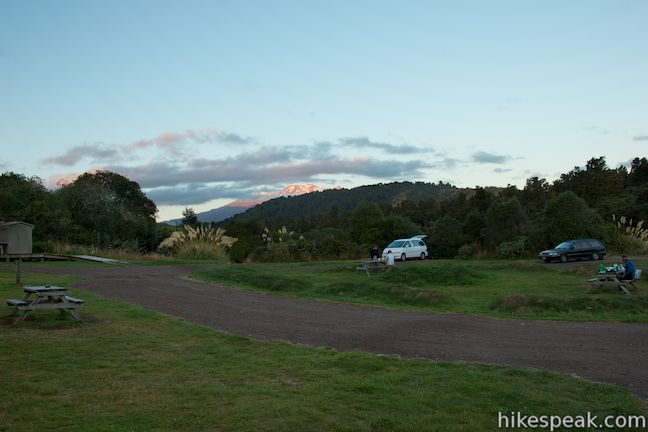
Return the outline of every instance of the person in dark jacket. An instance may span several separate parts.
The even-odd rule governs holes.
[[[635,278],[635,269],[634,265],[627,255],[623,255],[622,259],[624,263],[624,269],[625,267],[624,273],[622,277],[623,280],[634,280]]]
[[[376,261],[379,260],[380,256],[380,254],[378,246],[375,244],[374,243],[372,247],[370,250],[370,256],[372,261]]]

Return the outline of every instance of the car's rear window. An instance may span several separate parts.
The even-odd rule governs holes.
[[[603,248],[603,246],[599,241],[595,240],[590,240],[589,243],[592,248]]]

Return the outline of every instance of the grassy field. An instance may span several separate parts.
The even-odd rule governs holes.
[[[622,295],[615,289],[586,294],[587,280],[598,271],[599,262],[589,261],[570,265],[555,264],[548,268],[538,260],[505,261],[501,260],[434,260],[422,262],[409,262],[390,271],[369,276],[355,270],[355,262],[336,262],[220,265],[193,273],[196,278],[243,288],[317,299],[411,309],[481,314],[493,316],[540,319],[587,320],[615,320],[635,322],[648,322],[648,284],[643,280],[636,282],[640,290],[631,296]],[[648,268],[648,261],[639,261],[635,263],[638,268]]]
[[[226,334],[165,315],[72,289],[70,294],[87,300],[82,312],[85,322],[76,322],[53,311],[39,311],[23,323],[14,326],[6,316],[0,321],[0,430],[23,431],[61,430],[80,431],[148,431],[152,430],[205,431],[276,430],[299,431],[311,430],[374,431],[386,430],[483,431],[496,429],[497,413],[519,410],[534,414],[580,415],[589,411],[599,415],[620,414],[647,414],[645,404],[619,387],[592,383],[550,372],[512,368],[399,359],[357,352],[341,353],[326,349],[314,349],[282,343],[259,342]],[[13,272],[0,270],[0,298],[20,297],[21,290],[14,286]],[[25,274],[25,283],[69,285],[73,278]]]

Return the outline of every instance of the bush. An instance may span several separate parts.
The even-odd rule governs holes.
[[[517,258],[521,258],[527,255],[528,249],[528,243],[526,237],[520,237],[512,241],[502,242],[497,248],[496,254],[498,258],[510,259]]]
[[[457,256],[456,258],[465,260],[474,258],[476,251],[476,246],[473,244],[468,244],[461,246],[458,251]]]
[[[188,225],[181,231],[175,231],[159,245],[158,250],[163,253],[166,252],[178,257],[188,259],[227,259],[226,248],[230,248],[238,239],[224,235],[226,231],[221,228],[214,228],[206,226],[198,226],[196,229]]]
[[[644,221],[642,220],[635,222],[631,219],[622,216],[618,218],[612,214],[612,224],[608,225],[608,231],[612,249],[620,253],[641,254],[648,252],[648,229],[644,228]]]

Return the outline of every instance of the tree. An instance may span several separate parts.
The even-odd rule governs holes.
[[[572,171],[561,175],[560,179],[554,182],[554,187],[557,192],[572,191],[582,198],[590,205],[594,205],[600,198],[618,195],[623,192],[624,175],[622,170],[615,170],[607,168],[604,157],[590,159],[587,163],[584,170],[579,167],[575,167]]]
[[[397,215],[385,217],[382,224],[382,237],[375,240],[378,242],[382,240],[386,242],[399,238],[403,238],[412,236],[418,233],[418,227],[407,218]]]
[[[155,203],[146,197],[138,184],[119,174],[107,171],[99,171],[95,173],[84,173],[73,182],[63,187],[56,193],[70,213],[70,221],[75,233],[73,241],[103,247],[109,247],[129,241],[136,242],[138,246],[150,250],[156,247],[156,228],[155,217],[157,210]]]
[[[194,227],[198,225],[198,218],[195,212],[192,208],[187,207],[183,210],[182,214],[183,216],[182,220],[182,224],[186,226],[192,226]]]
[[[23,221],[34,225],[34,237],[35,243],[55,238],[63,240],[67,232],[65,225],[70,217],[59,201],[55,199],[50,191],[45,188],[40,178],[36,177],[29,178],[21,174],[6,172],[0,176],[0,216],[9,221],[14,220]]]
[[[517,198],[512,198],[505,201],[497,201],[492,204],[486,214],[485,241],[492,250],[504,241],[510,241],[521,235],[527,234],[529,229],[529,222],[526,212]]]
[[[595,210],[588,207],[584,200],[571,191],[567,191],[560,194],[548,201],[544,213],[544,226],[545,236],[548,243],[553,245],[569,239],[586,238],[595,238],[601,240],[605,238],[605,229],[603,221],[599,214]]]
[[[484,215],[477,210],[478,209],[473,208],[466,216],[463,223],[462,228],[466,241],[471,242],[482,242],[482,233],[485,227],[486,223]]]
[[[526,180],[526,183],[521,195],[522,203],[527,209],[528,213],[533,217],[541,214],[549,197],[550,190],[550,186],[545,178],[531,177]]]
[[[480,187],[477,187],[474,194],[470,197],[469,202],[469,206],[474,209],[477,209],[479,212],[484,213],[486,212],[496,197],[490,192]]]
[[[628,182],[630,186],[637,186],[642,185],[648,183],[648,161],[645,157],[643,158],[634,158],[631,164],[631,168],[630,172],[628,176]]]
[[[462,234],[461,223],[450,215],[445,215],[437,220],[434,224],[431,231],[428,244],[428,250],[431,256],[437,258],[452,258],[456,256],[460,246],[465,243],[465,239]]]
[[[382,228],[384,216],[383,212],[377,204],[373,203],[361,202],[353,211],[351,217],[350,225],[351,236],[352,240],[361,245],[368,245],[379,241],[384,237]]]

